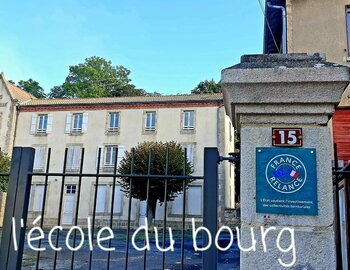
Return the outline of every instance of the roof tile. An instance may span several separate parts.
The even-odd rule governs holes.
[[[46,106],[69,105],[76,105],[99,104],[113,104],[136,103],[147,103],[182,102],[194,102],[217,101],[222,101],[223,97],[221,93],[217,94],[205,94],[199,95],[197,94],[179,95],[149,96],[120,97],[87,98],[65,99],[33,99],[21,106]]]

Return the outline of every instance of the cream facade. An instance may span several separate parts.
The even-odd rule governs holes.
[[[344,0],[331,1],[323,0],[309,0],[305,1],[291,0],[286,0],[287,18],[287,41],[289,53],[310,53],[321,52],[326,54],[327,61],[337,63],[344,65],[350,66],[350,0]],[[344,94],[343,99],[349,99],[350,91],[349,87]]]
[[[125,152],[143,141],[175,141],[187,148],[188,157],[194,167],[194,175],[203,175],[204,147],[218,147],[221,156],[233,151],[233,130],[231,122],[226,116],[221,93],[212,95],[180,95],[174,96],[111,98],[63,100],[34,100],[18,106],[17,128],[14,140],[14,146],[29,146],[37,149],[34,164],[35,171],[46,171],[46,166],[48,149],[51,148],[50,172],[63,172],[65,149],[68,148],[66,167],[67,172],[78,172],[81,164],[80,156],[83,147],[85,152],[83,167],[84,173],[96,173],[99,148],[102,156],[100,165],[102,173],[109,173],[115,162],[119,163]],[[219,169],[219,223],[225,223],[224,216],[225,209],[234,208],[234,183],[233,166],[224,162]],[[78,189],[78,177],[65,177],[63,204],[61,219],[63,225],[71,225],[74,220]],[[45,220],[46,225],[57,225],[62,177],[53,177],[48,180]],[[100,178],[97,193],[97,224],[105,224],[109,219],[112,195],[112,178]],[[95,178],[83,178],[81,188],[81,201],[79,211],[79,224],[86,224],[86,218],[92,215],[96,182]],[[201,180],[190,184],[187,199],[187,218],[195,217],[199,222],[202,218],[203,194],[203,186]],[[31,219],[40,215],[44,192],[44,177],[34,177],[29,209]],[[114,220],[117,226],[126,226],[128,211],[128,199],[117,184],[115,189]],[[168,204],[168,220],[174,224],[181,220],[182,206],[182,194],[178,198]],[[133,199],[131,216],[134,227],[141,224],[145,215],[145,203]],[[163,220],[163,206],[158,204],[156,214],[156,220]],[[113,155],[118,147],[118,161],[113,161]]]

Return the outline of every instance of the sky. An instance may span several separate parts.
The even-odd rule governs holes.
[[[86,0],[3,0],[0,9],[0,72],[4,72],[6,79],[16,81],[33,78],[48,92],[52,87],[63,83],[68,73],[69,66],[83,63],[86,58],[93,56],[99,56],[111,61],[113,65],[122,65],[131,70],[132,84],[149,92],[155,91],[166,94],[189,93],[200,81],[213,79],[219,82],[221,70],[238,63],[241,55],[262,53],[263,39],[263,15],[257,0],[179,0],[175,1],[167,0],[102,0],[98,1]]]

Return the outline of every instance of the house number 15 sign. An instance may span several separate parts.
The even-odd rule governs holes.
[[[272,128],[272,146],[287,147],[302,147],[302,128]]]

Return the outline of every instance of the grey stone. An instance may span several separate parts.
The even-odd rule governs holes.
[[[278,234],[281,231],[282,227],[277,227],[276,231],[272,231],[268,232],[265,239],[266,241],[266,252],[263,250],[260,227],[253,227],[256,241],[256,251],[245,252],[241,252],[240,270],[248,270],[255,269],[260,270],[283,269],[290,269],[295,270],[299,269],[306,270],[327,270],[336,269],[335,265],[336,261],[335,253],[330,251],[335,250],[334,239],[334,234],[331,228],[321,231],[314,232],[314,231],[301,230],[295,229],[294,233],[295,237],[296,262],[292,267],[288,268],[283,267],[277,259],[281,259],[282,262],[287,264],[292,262],[293,258],[292,251],[284,253],[278,249],[276,244]],[[245,249],[251,246],[251,240],[250,231],[247,231],[245,227],[243,230],[243,236],[245,235],[242,245]],[[285,249],[289,247],[290,243],[290,237],[289,233],[283,233],[280,242],[281,247]]]
[[[252,228],[258,233],[261,226],[268,227],[273,225],[279,228],[288,227],[295,229],[295,238],[297,253],[296,262],[291,269],[335,269],[336,265],[333,228],[334,220],[333,205],[332,166],[332,151],[331,134],[327,124],[334,111],[334,106],[338,104],[344,90],[350,81],[349,68],[326,62],[324,56],[320,54],[293,54],[289,55],[263,55],[243,56],[241,63],[222,71],[222,83],[225,106],[227,112],[241,136],[241,227],[244,232]],[[256,147],[272,147],[271,127],[303,127],[303,148],[316,148],[317,172],[318,216],[274,215],[270,215],[270,219],[266,220],[263,214],[256,213]],[[254,252],[241,252],[241,269],[283,269],[277,258],[281,257],[284,262],[291,262],[291,254],[282,254],[275,245],[277,231],[269,235],[268,242],[269,252],[263,251],[259,234],[256,234],[259,248]],[[251,237],[242,235],[243,245],[249,245]]]

